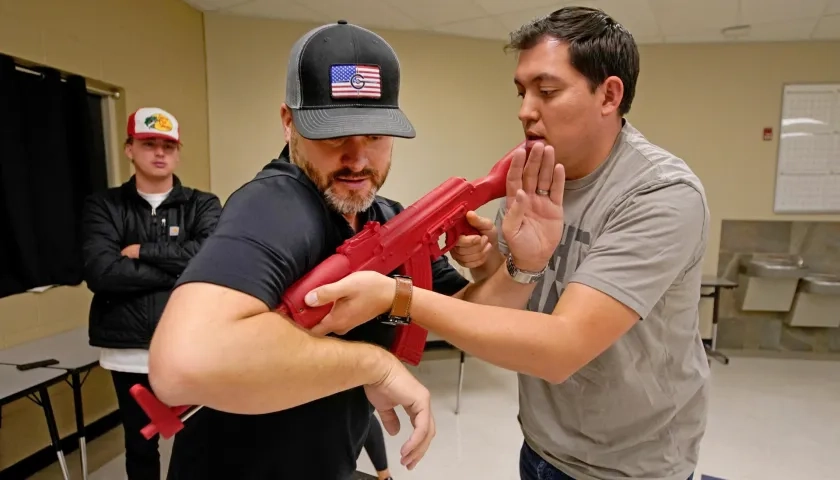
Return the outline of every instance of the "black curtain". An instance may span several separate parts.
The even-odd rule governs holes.
[[[63,81],[58,70],[47,68],[35,69],[40,75],[18,71],[12,58],[0,54],[0,177],[0,223],[3,227],[0,242],[0,297],[21,293],[33,287],[49,285],[78,285],[82,280],[82,268],[80,252],[80,209],[84,196],[107,187],[105,153],[97,118],[93,115],[84,77],[72,76]]]

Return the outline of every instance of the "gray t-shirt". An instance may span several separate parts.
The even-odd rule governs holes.
[[[561,384],[555,384],[527,375],[519,374],[520,420],[525,440],[543,459],[577,480],[605,480],[635,478],[651,480],[685,480],[695,468],[706,423],[709,369],[699,329],[702,258],[705,252],[709,225],[709,213],[702,184],[682,160],[652,143],[626,121],[608,159],[596,171],[583,178],[566,181],[564,198],[564,235],[545,276],[529,301],[528,310],[551,313],[568,282],[582,283],[610,295],[637,312],[641,320],[617,342]],[[504,200],[496,220],[499,233],[505,207]],[[508,251],[502,238],[500,248],[504,254]]]

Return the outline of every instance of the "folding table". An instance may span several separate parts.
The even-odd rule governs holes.
[[[54,412],[48,391],[49,387],[65,379],[68,374],[64,369],[35,368],[30,370],[21,371],[14,365],[0,364],[0,405],[4,405],[25,397],[42,407],[44,412],[50,437],[51,443],[55,451],[65,480],[69,480],[70,478],[64,454],[61,448]]]
[[[88,340],[88,327],[82,327],[46,337],[5,349],[0,350],[0,364],[13,365],[20,365],[47,359],[56,359],[58,363],[44,368],[60,372],[61,378],[66,380],[69,373],[71,387],[73,391],[76,424],[79,440],[82,474],[84,480],[88,479],[88,470],[86,450],[85,427],[81,388],[91,369],[98,365],[99,359],[99,349],[90,346]],[[62,468],[67,469],[63,463]]]

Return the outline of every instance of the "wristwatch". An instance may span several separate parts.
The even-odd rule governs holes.
[[[522,270],[515,265],[511,254],[507,254],[506,267],[508,273],[514,281],[524,284],[530,284],[539,281],[545,274],[547,270],[547,265],[539,272],[534,272]]]
[[[394,298],[390,312],[383,316],[382,322],[391,325],[406,325],[410,323],[410,309],[413,291],[413,283],[411,277],[400,275],[394,275],[393,277],[396,281],[396,285]]]

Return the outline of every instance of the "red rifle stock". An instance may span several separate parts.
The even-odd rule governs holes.
[[[524,142],[510,151],[493,166],[488,175],[471,182],[459,177],[450,178],[384,224],[369,221],[361,231],[343,243],[336,252],[302,277],[286,290],[277,311],[283,313],[304,328],[309,329],[319,323],[331,310],[332,304],[315,307],[306,306],[304,296],[315,288],[341,280],[353,272],[371,270],[386,275],[394,271],[411,277],[415,287],[431,290],[433,281],[431,266],[432,262],[452,249],[460,236],[479,233],[467,222],[466,213],[504,196],[506,192],[506,180],[514,151],[525,146]],[[147,440],[159,433],[164,438],[169,438],[182,429],[184,421],[202,406],[166,406],[142,385],[136,384],[129,391],[152,422],[140,431]],[[412,323],[408,325],[398,325],[391,351],[397,358],[416,366],[422,358],[428,331]],[[445,234],[444,246],[440,247],[440,239]]]

